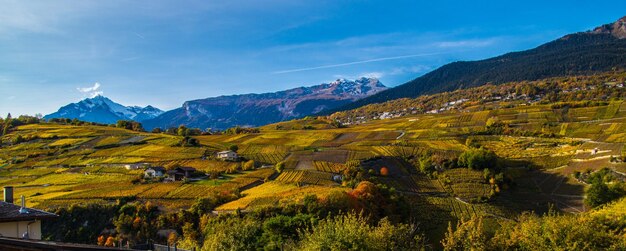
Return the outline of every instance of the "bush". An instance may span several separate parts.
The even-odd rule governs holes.
[[[575,215],[558,215],[551,213],[541,216],[528,213],[522,215],[516,220],[500,220],[491,225],[487,218],[475,217],[471,219],[459,221],[454,231],[450,225],[446,236],[441,242],[445,250],[624,250],[626,243],[623,239],[623,231],[616,231],[587,214]]]
[[[275,168],[276,172],[281,173],[282,173],[283,169],[284,171],[285,164],[284,162],[280,162],[276,164]]]
[[[215,220],[208,223],[204,231],[204,242],[202,250],[256,250],[257,237],[261,235],[261,223],[249,217],[242,218],[232,217],[224,220]]]
[[[588,180],[591,185],[587,190],[586,193],[585,203],[591,207],[597,207],[616,200],[625,195],[626,193],[622,187],[623,183],[619,183],[613,182],[613,177],[611,174],[611,170],[605,168],[595,173],[588,178]],[[614,184],[607,184],[608,181]]]
[[[229,148],[229,150],[234,151],[232,152],[237,152],[239,149],[237,145],[231,145]]]
[[[419,171],[424,174],[429,174],[435,171],[435,167],[431,159],[431,158],[426,157],[419,160]]]
[[[479,149],[471,149],[466,151],[460,155],[458,161],[458,165],[461,166],[468,167],[473,169],[480,170],[486,168],[491,169],[495,169],[497,166],[497,158],[496,154],[492,151],[482,148]]]
[[[246,162],[243,165],[242,170],[246,171],[249,170],[253,170],[255,167],[255,162],[254,160],[250,160]]]
[[[297,250],[417,250],[424,247],[424,237],[418,233],[417,229],[414,225],[404,224],[393,225],[386,219],[381,220],[377,226],[371,226],[364,217],[351,214],[340,216],[330,217],[322,221],[316,226],[309,231],[301,231],[300,236],[302,239]]]

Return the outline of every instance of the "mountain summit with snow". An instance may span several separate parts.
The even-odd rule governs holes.
[[[104,96],[99,95],[92,98],[88,98],[76,103],[74,103],[61,107],[57,112],[44,116],[45,119],[60,118],[78,119],[84,121],[94,122],[108,124],[116,123],[119,120],[132,120],[140,122],[157,117],[163,113],[163,111],[159,109],[149,105],[145,107],[133,106],[124,106],[115,102]]]
[[[336,108],[349,103],[372,95],[387,89],[377,78],[361,78],[354,80],[339,79],[333,82],[307,87],[301,87],[270,93],[223,96],[187,101],[179,108],[166,112],[154,119],[143,121],[144,128],[148,129],[157,127],[164,128],[177,127],[184,124],[188,127],[203,128],[224,129],[234,126],[258,126],[315,114],[324,111]]]

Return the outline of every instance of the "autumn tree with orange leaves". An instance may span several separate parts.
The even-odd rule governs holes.
[[[382,167],[380,170],[380,175],[383,176],[387,176],[389,175],[389,171],[387,167]]]

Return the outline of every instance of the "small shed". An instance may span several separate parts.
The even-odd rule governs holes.
[[[158,166],[156,167],[151,167],[147,168],[144,172],[144,177],[148,178],[157,177],[161,177],[165,175],[165,168]]]
[[[229,150],[225,151],[222,151],[217,153],[217,158],[224,160],[234,161],[238,159],[238,156],[236,152]]]

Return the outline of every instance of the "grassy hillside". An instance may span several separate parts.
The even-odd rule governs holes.
[[[62,199],[91,198],[76,187],[86,187],[85,183],[107,187],[107,179],[129,184],[106,196],[115,197],[138,195],[149,187],[162,185],[133,185],[129,182],[141,174],[141,170],[126,170],[123,164],[144,162],[168,167],[180,165],[191,166],[203,171],[225,172],[236,167],[237,163],[201,158],[237,144],[241,156],[269,165],[284,161],[290,169],[308,172],[319,171],[339,174],[347,162],[382,157],[390,159],[370,166],[374,169],[386,165],[401,178],[421,179],[414,166],[414,159],[427,153],[453,158],[469,148],[465,143],[468,139],[485,148],[492,150],[504,161],[506,168],[526,170],[516,181],[519,190],[527,189],[540,191],[546,202],[557,202],[566,210],[583,211],[582,206],[571,196],[582,196],[583,185],[571,180],[570,174],[607,166],[622,172],[626,171],[626,165],[609,161],[611,156],[621,156],[626,138],[624,123],[626,119],[626,104],[620,101],[611,101],[603,104],[567,109],[553,109],[553,105],[536,104],[495,110],[492,104],[476,107],[471,111],[418,115],[394,119],[378,120],[347,128],[296,130],[284,130],[271,126],[264,127],[260,133],[249,134],[196,136],[202,146],[195,147],[176,147],[182,137],[160,134],[143,133],[102,126],[77,126],[42,124],[22,126],[3,138],[4,143],[17,136],[30,140],[16,145],[4,144],[0,151],[0,157],[4,163],[0,174],[4,185],[15,184],[17,193],[29,195],[29,203],[39,203]],[[484,134],[488,120],[496,120],[506,124],[510,133]],[[420,190],[419,186],[411,182],[383,181],[405,191]],[[456,185],[446,191],[451,194],[460,189]],[[163,187],[173,191],[174,185],[169,184]],[[310,124],[307,120],[288,122]],[[530,186],[536,182],[540,187]],[[359,163],[364,168],[368,163]],[[597,148],[597,154],[590,153]],[[554,194],[568,196],[561,198]],[[293,177],[293,182],[301,181]]]
[[[471,217],[514,219],[524,211],[547,212],[550,207],[563,212],[578,213],[590,210],[584,203],[587,176],[603,168],[609,168],[614,176],[622,180],[626,169],[622,156],[626,155],[626,104],[622,99],[598,96],[596,101],[529,102],[517,99],[489,99],[485,101],[467,101],[461,106],[435,113],[407,114],[394,118],[368,120],[346,127],[329,118],[308,118],[264,126],[257,132],[251,133],[193,136],[198,142],[197,146],[181,147],[183,137],[160,133],[146,133],[104,126],[86,125],[80,126],[46,123],[18,126],[3,136],[0,151],[0,185],[14,185],[16,196],[25,195],[28,205],[43,208],[56,208],[76,204],[112,205],[121,200],[145,203],[149,201],[164,211],[176,212],[180,209],[189,209],[201,198],[221,197],[212,209],[218,214],[236,212],[252,213],[273,208],[284,210],[309,203],[312,195],[324,205],[346,200],[353,208],[363,206],[352,201],[359,196],[363,181],[372,182],[386,188],[406,209],[405,214],[420,223],[420,228],[430,240],[442,240],[448,223]],[[183,182],[146,181],[141,178],[143,170],[128,170],[125,165],[135,163],[166,167],[191,166],[207,174],[207,179]],[[621,96],[620,77],[609,83],[582,78],[569,79],[568,85],[558,82],[550,88],[562,92],[564,88],[593,87],[598,82]],[[239,155],[246,160],[254,160],[255,167],[244,171],[244,162],[228,162],[215,159],[215,153],[237,145]],[[516,88],[515,83],[496,89],[480,88],[471,90],[478,96],[503,89],[503,95]],[[457,93],[425,98],[446,103],[455,100]],[[472,156],[483,154],[489,159],[491,151],[495,154],[492,161],[471,161]],[[539,91],[551,80],[527,84]],[[275,166],[283,167],[277,174]]]

